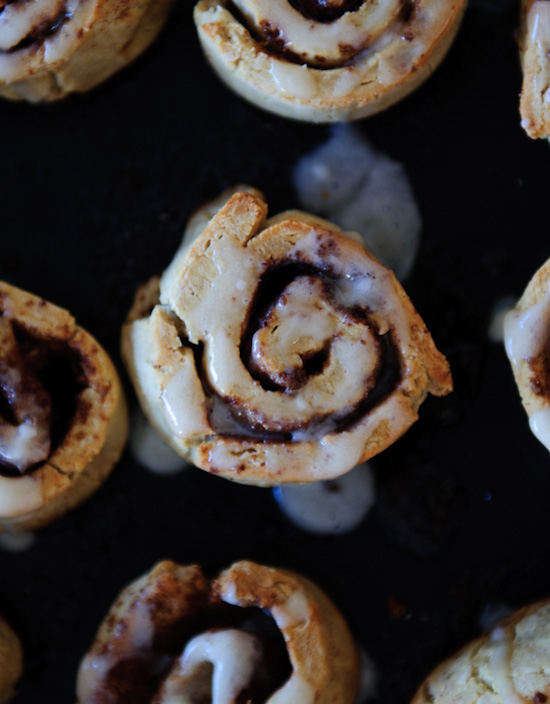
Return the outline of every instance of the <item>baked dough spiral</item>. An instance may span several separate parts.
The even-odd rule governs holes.
[[[317,122],[343,121],[365,117],[386,108],[411,92],[426,79],[441,61],[454,39],[466,6],[466,0],[330,0],[200,0],[195,7],[195,21],[202,46],[209,61],[220,77],[235,91],[254,104],[282,116]]]
[[[173,0],[0,0],[0,95],[13,100],[50,101],[62,98],[72,92],[85,92],[107,79],[138,56],[157,36],[173,4]]]
[[[23,669],[23,659],[21,643],[18,637],[7,622],[0,616],[0,704],[7,704],[15,694],[15,687],[21,676]]]
[[[427,394],[444,395],[452,389],[450,370],[421,319],[392,273],[332,224],[305,213],[292,210],[266,221],[267,206],[257,194],[240,192],[232,196],[204,228],[204,214],[194,217],[190,231],[204,230],[189,247],[185,242],[159,282],[155,280],[139,293],[122,335],[123,356],[146,413],[172,447],[199,467],[232,480],[264,486],[329,479],[342,474],[389,446],[417,420],[417,411]]]
[[[521,62],[523,71],[523,83],[520,102],[521,124],[529,136],[533,138],[550,138],[550,0],[522,0],[521,10],[522,14],[519,37]]]
[[[523,405],[527,413],[531,430],[540,441],[550,450],[550,348],[548,343],[550,332],[550,259],[534,275],[516,306],[506,314],[504,324],[505,347],[521,397]]]
[[[106,353],[91,335],[78,326],[67,311],[4,282],[0,282],[0,530],[29,530],[43,526],[68,511],[93,493],[105,479],[120,456],[127,437],[127,410],[118,375]]]
[[[548,670],[548,652],[550,637],[550,601],[546,600],[526,607],[516,612],[499,624],[488,633],[469,644],[453,657],[446,661],[427,677],[411,704],[523,704],[529,703],[544,704],[550,698],[550,674]]]
[[[77,682],[78,704],[116,704],[124,701],[157,704],[180,701],[196,704],[207,701],[213,704],[234,704],[245,701],[260,704],[353,704],[358,686],[358,659],[356,646],[344,620],[327,596],[312,582],[296,574],[246,561],[237,562],[214,579],[207,579],[199,566],[181,566],[165,560],[123,591],[105,619],[89,652],[82,661]],[[267,611],[275,623],[264,616]]]

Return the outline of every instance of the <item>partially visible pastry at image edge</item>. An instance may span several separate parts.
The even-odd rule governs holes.
[[[139,290],[122,333],[122,353],[144,411],[165,440],[184,457],[202,469],[234,481],[262,486],[332,479],[387,448],[418,419],[418,409],[429,393],[442,396],[453,389],[449,366],[395,276],[357,242],[358,233],[345,233],[333,224],[302,211],[288,211],[266,220],[267,206],[258,190],[227,192],[192,217],[181,246],[165,273]]]
[[[0,0],[0,95],[8,99],[34,102],[58,100],[73,92],[85,92],[95,87],[132,61],[152,43],[161,29],[175,0],[25,0]]]
[[[384,2],[360,0],[198,0],[194,15],[200,41],[207,58],[221,79],[231,88],[255,105],[285,117],[315,122],[346,121],[365,117],[385,109],[410,93],[422,83],[441,62],[455,37],[466,7],[466,0],[388,0]]]
[[[523,405],[528,416],[531,430],[541,443],[550,451],[550,269],[550,259],[534,275],[516,306],[506,314],[504,322],[505,347],[520,394]]]
[[[359,669],[357,648],[345,621],[324,592],[309,580],[297,574],[247,561],[237,562],[214,579],[207,578],[198,565],[182,566],[170,561],[164,561],[122,591],[100,628],[90,650],[81,663],[77,681],[78,704],[122,704],[129,701],[141,704],[164,704],[182,702],[189,704],[238,704],[354,704],[359,684]]]
[[[21,644],[19,638],[0,614],[0,704],[7,704],[16,693],[15,687],[21,676],[23,668],[23,660]]]
[[[531,138],[550,138],[550,0],[522,0],[521,11],[521,21],[519,37],[520,55],[523,73],[523,83],[520,103],[521,125]]]
[[[543,704],[550,699],[550,671],[548,667],[550,652],[550,601],[546,600],[521,609],[494,627],[491,631],[469,644],[433,671],[426,679],[412,700],[412,704]]]
[[[118,375],[108,355],[91,335],[77,325],[74,319],[66,310],[4,282],[0,282],[0,531],[32,530],[53,521],[89,497],[104,481],[121,455],[126,440],[128,425],[126,404]]]

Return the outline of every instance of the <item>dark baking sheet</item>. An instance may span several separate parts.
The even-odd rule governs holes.
[[[550,455],[530,434],[502,346],[489,343],[487,329],[495,303],[507,295],[519,296],[534,271],[550,254],[547,219],[549,147],[529,140],[520,129],[517,104],[521,81],[514,36],[518,9],[515,2],[472,2],[459,35],[447,59],[425,86],[399,105],[358,125],[376,146],[406,165],[424,218],[421,251],[407,289],[453,368],[456,390],[452,397],[425,403],[420,420],[404,438],[373,462],[379,485],[377,505],[357,531],[341,537],[313,537],[297,529],[281,515],[270,491],[235,485],[195,469],[167,478],[148,473],[127,454],[95,498],[38,535],[31,550],[20,553],[0,552],[0,606],[18,627],[25,644],[26,669],[15,704],[73,702],[76,668],[106,610],[121,587],[165,557],[220,568],[241,557],[294,568],[317,580],[341,607],[361,645],[371,654],[379,673],[378,702],[404,704],[433,665],[479,631],[479,615],[489,602],[513,606],[550,594],[550,532],[547,528],[550,493]],[[256,110],[223,88],[202,59],[192,22],[192,2],[181,2],[156,46],[121,75],[91,94],[48,106],[0,103],[2,171],[0,277],[65,307],[108,348],[119,367],[118,332],[137,285],[169,263],[191,210],[237,181],[257,185],[267,194],[272,213],[297,204],[290,177],[297,158],[328,137],[329,128],[285,121]]]

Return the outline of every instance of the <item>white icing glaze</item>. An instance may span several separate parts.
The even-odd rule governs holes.
[[[275,488],[274,493],[284,514],[300,528],[313,534],[340,534],[348,532],[359,526],[375,502],[375,485],[373,475],[367,463],[363,463],[335,480],[300,486],[290,485]]]
[[[297,96],[302,99],[306,99],[314,97],[318,90],[318,85],[308,66],[294,64],[274,58],[271,61],[270,73],[277,87],[284,93],[291,95]]]
[[[527,17],[528,31],[532,42],[539,43],[544,49],[550,44],[550,8],[547,0],[535,0],[531,6]]]
[[[402,165],[377,151],[365,140],[358,128],[347,125],[340,125],[333,128],[331,139],[301,159],[294,169],[294,182],[301,205],[329,219],[345,229],[360,232],[366,247],[401,279],[406,278],[411,272],[418,249],[422,224],[420,213],[408,178]]]
[[[547,341],[548,331],[550,324],[550,294],[548,291],[536,304],[523,311],[513,310],[506,314],[504,322],[504,332],[506,352],[513,366],[517,369],[522,360],[532,358],[540,353]]]
[[[160,436],[147,420],[140,409],[136,408],[133,414],[130,441],[130,449],[135,460],[142,466],[154,473],[166,475],[178,472],[188,466],[184,459],[166,444]]]
[[[272,614],[277,624],[281,630],[291,628],[301,627],[301,629],[306,628],[310,620],[310,609],[308,599],[306,595],[303,591],[296,589],[290,595],[282,605],[277,605],[272,608]]]
[[[23,552],[29,549],[34,545],[35,539],[35,534],[30,532],[21,532],[12,534],[8,533],[0,533],[0,548],[5,550],[5,551],[14,553]]]
[[[199,667],[206,662],[213,664],[213,673],[211,677],[211,704],[233,704],[239,694],[251,681],[255,669],[261,660],[262,652],[261,641],[255,635],[234,629],[216,631],[209,631],[192,638],[186,646],[180,662],[180,667],[166,683],[159,704],[167,704],[172,701],[177,701],[192,704],[194,697],[190,696],[196,687],[195,678],[204,679],[204,674]],[[205,683],[207,688],[210,683]]]
[[[77,678],[76,688],[78,701],[82,703],[92,701],[92,697],[98,681],[103,681],[114,663],[111,657],[98,655],[92,652],[85,656],[80,665]]]
[[[290,679],[283,686],[269,698],[266,704],[293,704],[298,702],[301,704],[314,704],[316,697],[315,689],[306,681],[296,673],[293,673]]]
[[[496,628],[491,635],[491,641],[496,643],[489,662],[490,670],[493,677],[493,687],[502,704],[525,704],[525,700],[519,696],[514,686],[510,666],[510,660],[512,652],[512,643],[505,640],[505,634],[502,628]]]

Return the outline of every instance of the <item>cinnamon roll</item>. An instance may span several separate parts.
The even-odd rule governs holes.
[[[522,16],[519,36],[521,61],[523,72],[523,83],[520,104],[521,124],[529,136],[533,138],[548,138],[550,134],[550,0],[522,0]]]
[[[550,601],[546,600],[524,608],[511,615],[482,637],[475,640],[429,675],[414,697],[412,704],[477,704],[481,702],[489,704],[523,704],[527,703],[544,704],[550,698],[550,674],[548,670],[548,645],[550,638]]]
[[[167,704],[173,702],[228,704],[247,702],[255,704],[353,704],[358,687],[359,673],[357,648],[344,620],[327,596],[314,584],[299,575],[249,562],[237,562],[214,579],[207,579],[199,566],[181,566],[165,560],[147,574],[123,590],[101,626],[90,650],[81,663],[77,681],[78,704],[114,704],[131,701],[137,704]]]
[[[5,620],[0,615],[0,704],[5,704],[12,699],[15,694],[15,687],[21,676],[23,668],[23,660],[21,644],[19,638]]]
[[[75,324],[75,320],[67,311],[4,282],[0,282],[0,530],[31,530],[42,526],[65,513],[92,494],[105,479],[120,456],[127,436],[127,410],[119,379],[110,359],[94,338]]]
[[[443,395],[452,390],[449,367],[396,278],[361,246],[332,224],[304,212],[290,211],[266,220],[267,206],[257,193],[237,192],[220,208],[229,195],[216,202],[218,211],[192,244],[187,237],[168,269],[139,292],[122,333],[122,354],[146,414],[169,444],[198,467],[239,482],[265,486],[330,479],[340,475],[389,446],[417,420],[419,407],[428,394]],[[190,229],[195,236],[205,220],[198,214]]]
[[[72,92],[88,91],[128,64],[150,45],[159,32],[173,4],[173,0],[0,0],[0,95],[13,100],[50,101],[62,98]]]
[[[365,117],[388,107],[410,93],[426,79],[442,60],[457,33],[467,0],[391,0],[383,2],[358,0],[199,0],[195,8],[195,21],[202,46],[209,61],[223,81],[243,97],[260,107],[286,117],[316,122],[344,121]]]
[[[548,342],[550,334],[550,259],[536,273],[529,283],[523,295],[513,309],[506,314],[504,321],[504,329],[505,347],[521,397],[523,405],[529,418],[530,427],[535,436],[550,450],[550,348]]]

